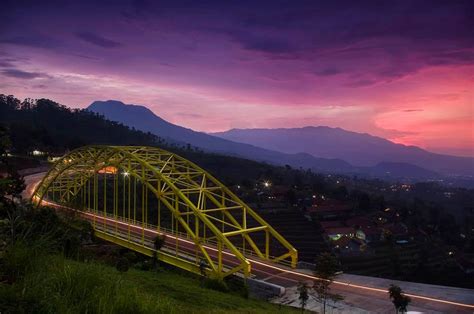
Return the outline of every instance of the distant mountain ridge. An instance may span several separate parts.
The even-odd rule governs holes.
[[[269,149],[287,153],[304,152],[316,157],[327,158],[339,158],[359,167],[372,167],[382,163],[397,163],[410,164],[447,175],[474,175],[474,158],[452,156],[432,153],[415,146],[408,146],[394,143],[389,140],[367,134],[348,131],[340,128],[333,128],[325,126],[317,127],[262,129],[232,129],[225,132],[213,133],[212,135],[238,142],[250,144]]]
[[[216,134],[217,136],[191,130],[171,123],[154,114],[151,110],[143,106],[133,105],[128,105],[116,100],[95,101],[87,109],[102,115],[108,119],[119,122],[144,132],[150,132],[170,141],[179,143],[183,145],[188,143],[205,151],[246,158],[278,165],[289,165],[326,173],[356,174],[388,178],[410,178],[415,179],[438,178],[438,172],[401,161],[381,161],[369,166],[355,166],[343,158],[335,158],[317,157],[308,152],[301,150],[290,153],[283,151],[286,147],[271,143],[275,146],[268,149],[268,144],[257,142],[255,144],[239,142],[240,138],[228,139],[236,130]],[[373,142],[382,141],[390,142],[386,140],[370,136]],[[280,138],[282,142],[293,140],[289,136]],[[322,127],[322,129],[328,130],[332,128]],[[306,145],[315,145],[308,142]],[[339,146],[340,141],[335,141]],[[341,129],[342,132],[348,132]]]
[[[319,171],[330,172],[346,172],[351,170],[352,166],[348,163],[342,160],[335,159],[317,158],[306,153],[289,154],[273,151],[261,148],[248,144],[239,143],[217,137],[172,124],[163,119],[144,106],[130,105],[114,100],[106,101],[94,101],[87,109],[90,111],[95,112],[104,116],[110,120],[120,122],[130,127],[146,132],[150,132],[165,139],[186,144],[187,143],[210,152],[232,155],[254,160],[267,162],[280,165],[288,164],[295,167],[311,168]]]

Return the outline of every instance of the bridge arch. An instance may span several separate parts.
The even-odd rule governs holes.
[[[75,208],[92,222],[97,234],[106,239],[137,250],[149,250],[150,244],[149,237],[152,232],[169,235],[176,241],[175,260],[171,256],[171,240],[167,240],[167,252],[159,253],[163,260],[195,272],[202,272],[201,265],[205,260],[206,269],[214,276],[223,277],[239,272],[247,276],[251,273],[250,259],[257,259],[288,264],[295,268],[297,260],[297,251],[272,227],[229,189],[210,174],[195,164],[173,153],[154,147],[132,146],[85,146],[69,153],[57,161],[36,188],[32,198],[38,205],[44,202]],[[137,242],[137,229],[142,235]]]

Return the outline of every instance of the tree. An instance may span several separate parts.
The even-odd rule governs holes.
[[[300,301],[302,313],[303,313],[307,304],[307,302],[309,298],[309,289],[306,283],[304,282],[300,282],[298,285],[297,292],[298,290],[299,295],[298,297]]]
[[[407,296],[403,295],[403,292],[401,288],[397,286],[392,284],[390,286],[388,290],[389,296],[396,309],[396,313],[403,313],[407,312],[407,309],[408,305],[411,301],[411,299]]]
[[[154,247],[156,251],[160,250],[165,243],[166,239],[166,235],[162,234],[164,235],[159,235],[154,238]]]
[[[158,260],[158,257],[157,252],[162,248],[166,241],[166,235],[162,234],[163,235],[158,235],[155,237],[153,242],[155,251],[153,253],[153,266],[155,267]]]
[[[332,254],[328,253],[322,253],[317,257],[316,261],[315,274],[318,278],[314,285],[314,290],[316,294],[318,301],[323,304],[323,314],[326,310],[326,303],[328,299],[335,302],[344,299],[341,295],[331,293],[331,289],[330,286],[336,276],[338,269],[338,261]]]
[[[9,130],[0,125],[0,169],[6,169],[7,171],[6,176],[0,176],[0,203],[3,205],[8,204],[13,206],[13,199],[19,196],[22,191],[24,190],[25,186],[24,180],[8,162],[8,152],[11,147],[11,143],[8,131]]]

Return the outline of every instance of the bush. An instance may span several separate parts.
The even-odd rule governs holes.
[[[120,272],[127,272],[129,270],[130,264],[130,263],[128,259],[124,257],[123,257],[119,259],[116,264],[116,269]]]
[[[137,262],[138,260],[138,258],[135,252],[131,251],[127,251],[123,256],[131,263],[132,263],[132,264]]]
[[[233,278],[226,282],[228,287],[231,292],[235,293],[244,298],[249,298],[249,289],[247,283],[239,279],[235,279]]]
[[[227,284],[223,280],[210,278],[205,278],[203,284],[204,287],[210,289],[222,292],[229,292],[229,288]]]

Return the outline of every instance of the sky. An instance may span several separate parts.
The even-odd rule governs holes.
[[[277,1],[47,1],[2,0],[0,35],[0,93],[12,94],[19,98],[49,98],[68,106],[83,108],[95,100],[113,99],[146,106],[166,120],[195,130],[207,132],[222,131],[232,128],[271,128],[327,125],[380,136],[402,144],[416,145],[435,152],[474,157],[474,1]]]

